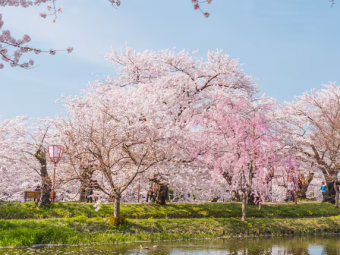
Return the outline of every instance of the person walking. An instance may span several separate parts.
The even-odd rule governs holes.
[[[322,182],[322,184],[320,188],[321,192],[322,190],[323,202],[325,202],[326,196],[327,195],[326,190],[327,192],[327,185],[326,187],[325,182]]]

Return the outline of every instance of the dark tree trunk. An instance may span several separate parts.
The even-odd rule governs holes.
[[[326,194],[325,194],[323,202],[329,202],[334,203],[335,201],[335,192],[336,194],[334,187],[334,180],[333,182],[329,182],[327,183],[327,187]]]
[[[83,168],[83,172],[80,179],[80,189],[79,194],[80,192],[79,202],[86,202],[86,188],[87,188],[92,177],[94,172],[94,170],[92,166],[88,166],[88,167]]]
[[[49,176],[47,171],[46,156],[46,152],[44,149],[40,149],[36,152],[35,156],[36,158],[39,162],[41,166],[40,169],[40,174],[42,182],[40,193],[37,203],[38,206],[43,206],[50,202],[50,197],[52,186],[52,182]]]
[[[214,197],[211,202],[218,202],[218,201],[220,197]]]
[[[307,198],[306,195],[307,190],[309,186],[313,179],[314,175],[314,173],[309,173],[309,174],[305,179],[304,175],[300,174],[298,177],[298,186],[299,190],[298,193],[298,197],[305,199]]]
[[[168,187],[166,183],[158,182],[157,184],[156,182],[154,194],[153,201],[161,205],[165,205],[167,203],[165,202],[169,200],[169,191]]]
[[[43,206],[50,202],[50,196],[52,189],[51,190],[52,184],[52,182],[48,175],[44,176],[46,177],[42,177],[42,186],[40,191],[40,195],[37,204],[39,206]]]
[[[258,198],[256,198],[254,193],[249,194],[251,192],[248,192],[247,200],[247,204],[252,205],[258,205],[259,203],[259,202]]]
[[[86,196],[85,183],[83,183],[81,182],[80,192],[79,201],[80,202],[86,202]]]
[[[329,181],[331,182],[327,182],[327,187],[326,194],[324,196],[323,202],[336,203],[336,202],[337,193],[336,186],[340,184],[340,182],[338,181]]]
[[[114,208],[114,217],[119,217],[120,215],[120,201],[121,197],[122,196],[118,195],[115,197]]]

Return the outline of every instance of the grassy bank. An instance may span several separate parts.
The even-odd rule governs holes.
[[[246,223],[234,218],[165,219],[130,219],[123,225],[119,227],[108,227],[103,218],[87,218],[83,216],[78,217],[66,219],[44,219],[12,220],[0,220],[0,246],[28,246],[36,244],[77,244],[100,243],[117,243],[133,241],[154,241],[197,238],[214,238],[224,236],[254,236],[273,235],[273,236],[310,234],[323,233],[340,233],[340,216],[321,218],[279,219],[261,218],[255,218],[249,219]]]
[[[241,203],[206,203],[202,204],[196,203],[172,203],[168,204],[164,207],[149,203],[130,203],[121,205],[121,211],[123,216],[132,219],[147,219],[151,217],[157,219],[201,218],[227,218],[232,217],[237,218],[241,217]],[[18,203],[0,202],[0,219],[33,219],[56,218],[71,218],[77,216],[84,216],[89,218],[100,217],[104,217],[109,214],[112,214],[113,210],[112,205],[102,205],[100,210],[96,212],[92,204],[68,203],[57,203],[48,205],[43,208],[37,208],[33,202],[25,203]],[[309,204],[298,204],[262,205],[261,210],[256,206],[247,206],[247,213],[248,217],[265,218],[286,218],[323,217],[340,215],[340,209],[336,208],[332,205],[327,203],[313,203]]]

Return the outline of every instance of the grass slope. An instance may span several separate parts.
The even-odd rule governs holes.
[[[202,204],[198,203],[170,203],[163,207],[150,203],[130,203],[121,205],[121,212],[123,216],[132,219],[146,219],[151,217],[156,219],[165,219],[169,218],[173,219],[184,218],[226,218],[233,217],[237,218],[241,217],[241,203],[206,203]],[[0,202],[0,219],[32,219],[55,218],[69,218],[77,216],[85,216],[89,218],[100,217],[105,217],[113,212],[112,204],[108,205],[101,205],[101,209],[96,213],[92,204],[83,204],[74,202],[66,203],[57,203],[48,205],[43,208],[37,208],[33,202],[26,203],[6,202]],[[259,218],[292,218],[315,217],[324,217],[340,215],[340,209],[331,204],[325,203],[306,203],[297,205],[291,204],[269,205],[262,205],[261,210],[256,206],[247,206],[247,216]]]
[[[106,224],[106,216],[111,215],[113,210],[112,205],[102,205],[101,211],[95,212],[93,205],[76,203],[57,203],[48,205],[42,208],[37,208],[33,202],[27,203],[20,203],[0,202],[0,246],[28,246],[36,244],[75,244],[128,242],[133,241],[153,241],[198,238],[211,238],[223,236],[237,236],[241,235],[250,236],[273,235],[277,236],[295,234],[309,234],[329,232],[334,233],[340,233],[340,210],[333,205],[326,203],[319,203],[262,205],[261,211],[257,206],[247,206],[247,212],[248,218],[247,222],[240,221],[241,213],[241,203],[212,203],[198,204],[170,203],[163,207],[151,203],[133,204],[121,204],[122,215],[127,218],[127,222],[119,227],[113,227]]]
[[[258,236],[269,235],[278,236],[295,234],[310,234],[330,232],[331,233],[340,233],[340,216],[321,218],[283,219],[255,218],[249,219],[246,223],[234,218],[165,219],[130,219],[123,225],[119,227],[108,227],[103,218],[88,218],[84,216],[78,216],[78,217],[66,219],[54,219],[0,220],[0,246],[28,246],[36,244],[77,244],[100,243],[118,243],[132,241],[152,241],[171,240],[195,238],[214,238],[224,236]]]

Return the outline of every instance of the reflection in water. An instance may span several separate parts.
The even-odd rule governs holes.
[[[12,255],[31,254],[52,255],[56,254],[65,255],[72,255],[77,254],[92,255],[96,254],[100,255],[105,254],[122,254],[175,255],[208,255],[212,254],[217,255],[222,254],[249,255],[327,255],[339,255],[340,239],[337,234],[332,236],[295,237],[289,238],[245,238],[243,239],[233,238],[213,240],[196,240],[184,242],[166,242],[158,243],[158,248],[152,248],[155,243],[143,244],[144,247],[149,245],[149,249],[145,249],[141,250],[139,247],[140,243],[115,245],[82,246],[62,247],[46,247],[36,248],[14,249],[0,249],[0,254]]]

